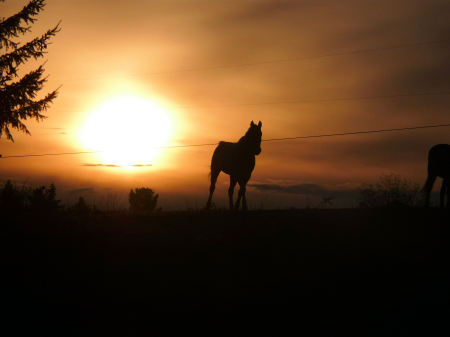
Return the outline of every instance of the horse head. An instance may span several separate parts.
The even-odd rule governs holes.
[[[257,125],[252,121],[251,121],[249,130],[247,131],[246,136],[249,145],[253,153],[253,154],[258,155],[261,153],[261,143],[262,133],[261,129],[262,127],[262,123],[260,120]]]

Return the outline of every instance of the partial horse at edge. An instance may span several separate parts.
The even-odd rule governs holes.
[[[428,176],[424,186],[423,191],[425,194],[425,207],[429,207],[429,201],[432,188],[435,181],[437,177],[443,178],[440,194],[440,207],[444,207],[445,199],[447,195],[447,207],[450,207],[450,144],[439,144],[434,146],[429,150],[428,157]]]

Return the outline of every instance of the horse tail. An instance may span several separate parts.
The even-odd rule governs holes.
[[[214,151],[213,155],[211,159],[210,170],[208,174],[208,179],[212,178],[211,177],[211,173],[213,168],[213,162],[215,161],[215,157],[217,152],[219,148],[224,142],[222,141],[220,141]]]

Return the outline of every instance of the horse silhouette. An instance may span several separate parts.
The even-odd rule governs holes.
[[[213,154],[211,162],[211,181],[209,197],[206,205],[206,209],[210,208],[213,193],[215,189],[215,185],[221,170],[230,176],[230,185],[228,191],[230,209],[239,209],[242,198],[242,209],[247,211],[246,190],[246,185],[251,176],[253,170],[255,166],[255,156],[261,153],[261,140],[262,134],[261,130],[262,124],[260,120],[257,126],[252,120],[248,130],[244,136],[236,143],[220,141]],[[235,206],[233,208],[233,195],[236,182],[240,187]]]
[[[447,195],[447,207],[450,207],[450,144],[439,144],[434,146],[429,150],[428,157],[428,175],[423,190],[425,194],[425,207],[428,207],[429,203],[430,195],[433,185],[437,177],[441,177],[443,179],[440,194],[440,207],[444,206],[445,195]]]

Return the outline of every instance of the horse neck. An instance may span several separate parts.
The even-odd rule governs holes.
[[[238,146],[246,150],[246,153],[247,151],[249,155],[254,155],[251,153],[251,149],[252,147],[250,141],[248,137],[245,137],[248,135],[243,135],[245,136],[241,137],[237,144],[238,144]]]

